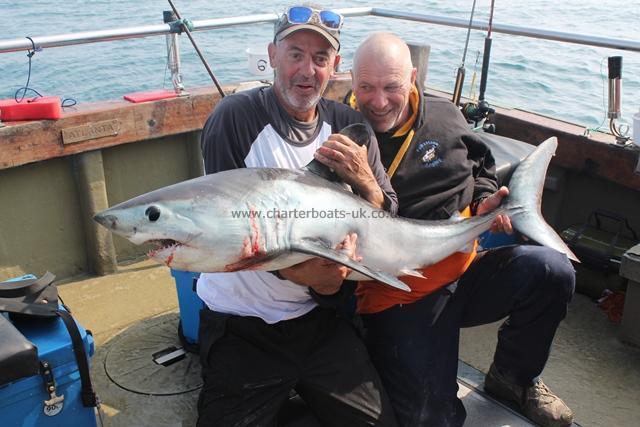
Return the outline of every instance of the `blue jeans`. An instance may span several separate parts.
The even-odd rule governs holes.
[[[395,410],[400,426],[461,426],[464,422],[466,414],[463,404],[457,397],[457,364],[460,328],[482,325],[506,318],[498,333],[498,343],[493,360],[498,369],[523,385],[529,384],[543,371],[557,327],[566,314],[575,286],[575,271],[566,256],[550,249],[538,246],[519,245],[494,249],[483,253],[459,279],[456,290],[433,323],[437,306],[448,293],[444,288],[413,303],[395,306],[379,313],[362,315],[366,333],[366,344]]]

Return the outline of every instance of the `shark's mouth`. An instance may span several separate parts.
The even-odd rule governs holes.
[[[151,240],[145,243],[155,244],[155,248],[150,250],[147,255],[151,258],[162,257],[166,255],[162,252],[169,252],[172,256],[174,251],[185,245],[182,243],[174,240],[168,239],[162,239],[160,240]]]

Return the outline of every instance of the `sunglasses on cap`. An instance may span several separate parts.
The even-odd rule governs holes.
[[[337,30],[341,28],[343,21],[343,16],[331,10],[318,10],[308,6],[292,6],[287,9],[285,15],[289,23],[294,24],[306,24],[311,22],[315,16],[317,21],[322,26],[330,30]]]

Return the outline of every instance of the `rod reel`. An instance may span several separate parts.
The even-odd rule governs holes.
[[[466,120],[473,123],[475,128],[482,126],[482,129],[486,132],[495,133],[495,124],[491,123],[487,123],[488,115],[495,113],[495,109],[491,107],[489,103],[485,100],[482,100],[477,102],[468,102],[463,104],[461,110]]]

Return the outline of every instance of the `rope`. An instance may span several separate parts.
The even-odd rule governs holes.
[[[32,69],[32,58],[36,52],[42,52],[42,47],[36,45],[34,41],[31,37],[27,36],[25,37],[31,42],[32,48],[27,50],[28,64],[28,73],[26,85],[17,90],[14,96],[15,103],[21,103],[25,98],[27,93],[32,92],[36,94],[36,96],[27,100],[28,104],[43,96],[41,93],[34,89],[29,87]],[[72,98],[64,98],[61,102],[61,108],[70,107],[76,105],[77,101]]]
[[[44,96],[34,89],[29,88],[32,66],[32,58],[36,52],[43,50],[36,45],[32,38],[27,36],[26,38],[30,41],[32,45],[32,49],[28,49],[27,58],[28,56],[28,74],[27,81],[24,87],[19,88],[15,93],[14,98],[17,103],[21,103],[24,99],[28,91],[34,92],[37,96],[27,102],[31,102],[39,97]],[[22,90],[21,96],[19,95]]]

